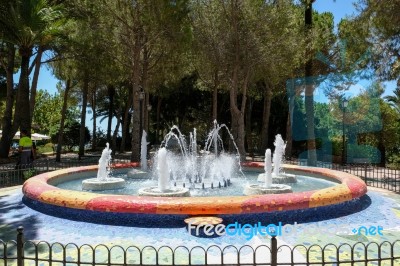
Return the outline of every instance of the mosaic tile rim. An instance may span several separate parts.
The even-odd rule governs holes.
[[[367,186],[361,179],[354,175],[344,172],[324,168],[284,165],[284,169],[320,175],[340,183],[335,186],[319,190],[282,194],[274,194],[243,196],[197,197],[184,197],[180,198],[170,197],[156,197],[121,195],[112,195],[66,190],[53,186],[49,182],[73,173],[96,171],[99,166],[93,165],[58,170],[41,174],[28,179],[24,184],[22,190],[24,195],[30,199],[47,204],[69,208],[104,212],[127,213],[170,214],[203,215],[256,213],[306,209],[337,204],[361,197],[367,193]],[[254,168],[263,168],[265,164],[258,162],[245,162],[242,166]],[[113,168],[123,168],[140,167],[139,163],[114,164]]]

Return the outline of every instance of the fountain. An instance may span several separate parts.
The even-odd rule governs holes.
[[[233,137],[225,124],[219,125],[215,120],[213,129],[210,131],[206,140],[204,151],[197,152],[197,143],[196,128],[190,136],[188,145],[184,136],[177,126],[173,126],[162,142],[161,146],[169,150],[167,159],[172,179],[173,186],[182,187],[188,187],[192,189],[223,188],[231,185],[231,177],[235,172],[243,176],[240,164],[240,157],[236,155],[231,155],[225,152],[221,137],[219,133],[221,129],[226,129],[232,141]],[[238,150],[234,142],[236,152],[238,155]]]
[[[185,197],[190,196],[189,188],[176,188],[178,187],[170,188],[169,185],[169,179],[170,179],[167,160],[167,152],[166,148],[161,148],[157,154],[158,161],[157,165],[158,177],[158,187],[147,187],[139,189],[138,195],[143,196],[169,197]]]
[[[292,188],[290,186],[282,184],[272,184],[273,179],[272,176],[271,149],[267,149],[265,155],[265,160],[264,167],[265,171],[264,176],[264,183],[263,185],[257,184],[250,184],[246,186],[243,193],[246,195],[270,194],[277,194],[290,193],[292,192]],[[275,167],[276,169],[276,164]]]
[[[141,148],[140,157],[141,161],[140,165],[140,169],[136,169],[134,168],[127,172],[127,177],[132,178],[142,179],[147,177],[147,173],[146,171],[148,170],[147,161],[147,144],[148,146],[147,138],[147,134],[145,130],[143,130],[141,141]]]
[[[291,174],[284,173],[282,170],[282,164],[284,156],[286,145],[286,144],[283,140],[280,134],[277,134],[275,138],[274,144],[275,148],[273,156],[273,164],[274,166],[272,174],[272,183],[277,184],[296,183],[297,179],[295,175]],[[263,173],[258,176],[258,181],[260,182],[264,182],[265,178],[265,174]]]
[[[85,179],[82,183],[82,190],[106,190],[119,189],[125,187],[125,180],[121,178],[110,177],[110,168],[111,154],[112,150],[109,147],[109,143],[107,143],[106,146],[102,152],[101,158],[99,160],[97,176],[96,178]]]
[[[146,172],[147,168],[147,134],[145,130],[143,130],[141,142],[141,169]]]
[[[219,125],[214,121],[214,127],[208,135],[203,151],[197,151],[196,138],[196,130],[190,136],[190,142],[188,146],[185,139],[176,126],[167,134],[156,157],[152,168],[155,173],[149,172],[145,178],[158,177],[158,185],[145,185],[139,187],[146,192],[136,195],[103,194],[59,188],[61,184],[71,180],[78,180],[84,176],[94,175],[98,169],[100,181],[112,179],[100,173],[107,173],[110,155],[108,147],[103,151],[99,166],[87,166],[60,170],[41,174],[31,178],[24,183],[23,192],[26,199],[32,202],[59,207],[78,212],[85,210],[96,211],[96,215],[120,214],[124,217],[129,214],[140,215],[191,215],[235,215],[289,211],[298,210],[302,212],[308,209],[341,206],[337,204],[345,203],[363,196],[367,191],[365,183],[357,177],[348,173],[319,168],[313,168],[289,165],[283,165],[283,170],[303,176],[310,176],[315,179],[332,181],[332,185],[328,187],[307,190],[290,193],[290,187],[280,184],[274,184],[274,174],[272,174],[271,151],[266,151],[266,163],[250,162],[241,163],[239,157],[235,155],[229,155],[223,150],[222,138],[219,134],[221,129],[226,128],[231,139],[233,138],[225,125]],[[242,165],[254,173],[253,180],[256,181],[259,169],[264,167],[265,173],[263,183],[255,186],[257,192],[252,191],[243,195],[243,184],[249,181],[241,169]],[[132,170],[139,171],[140,163],[114,164],[115,172],[125,173]],[[155,181],[136,177],[131,183],[140,184],[150,184]],[[273,192],[286,194],[263,194],[277,188],[282,190]],[[230,189],[236,189],[240,194],[230,194]],[[276,153],[277,159],[284,152]],[[172,194],[179,191],[181,195]],[[281,167],[276,165],[275,171]],[[175,148],[172,140],[176,142]],[[191,194],[189,198],[188,188]]]

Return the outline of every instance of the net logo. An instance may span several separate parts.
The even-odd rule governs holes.
[[[354,235],[376,236],[375,235],[383,236],[383,227],[379,225],[377,226],[365,226],[363,225],[355,228],[347,224],[333,224],[325,225],[320,223],[304,224],[299,224],[296,222],[293,224],[287,224],[283,225],[281,221],[277,224],[262,225],[260,221],[256,224],[241,224],[237,222],[226,225],[222,224],[214,225],[203,223],[205,224],[194,225],[188,222],[188,230],[193,236],[216,237],[225,235],[232,236],[244,236],[246,240],[250,240],[255,236],[259,236],[263,237],[267,236],[271,237],[273,236],[286,237],[304,234],[331,234]]]

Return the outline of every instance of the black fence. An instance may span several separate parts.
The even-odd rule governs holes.
[[[23,184],[26,179],[34,175],[46,172],[62,169],[73,167],[85,166],[90,165],[97,165],[100,157],[90,157],[82,160],[73,159],[65,160],[61,162],[57,162],[54,160],[49,159],[33,161],[35,162],[31,165],[24,165],[8,164],[0,165],[0,188],[14,186]],[[111,163],[127,163],[131,161],[126,158],[123,157],[119,158],[114,158]]]
[[[331,169],[345,172],[350,173],[359,177],[369,186],[380,188],[395,192],[400,194],[400,170],[386,168],[366,163],[352,164],[337,164],[325,162],[317,162],[317,167],[327,168]],[[307,165],[307,160],[301,160],[289,159],[284,163],[299,165]]]
[[[67,244],[55,243],[51,244],[44,241],[25,241],[22,226],[17,229],[16,241],[4,242],[0,240],[0,265],[15,265],[19,266],[32,265],[114,265],[118,266],[139,265],[210,265],[268,265],[272,266],[283,265],[293,266],[306,265],[389,265],[393,266],[400,265],[400,241],[379,243],[373,242],[367,244],[359,242],[352,245],[348,244],[335,245],[329,244],[324,246],[314,245],[309,246],[299,245],[292,247],[285,245],[278,246],[276,237],[271,237],[269,245],[261,245],[254,248],[247,245],[239,247],[231,245],[224,247],[213,245],[207,247],[195,246],[190,249],[184,246],[173,248],[166,246],[157,247],[149,246],[140,247],[134,246],[125,247],[119,246],[107,246],[103,244],[92,246],[87,244],[79,245],[72,243]]]

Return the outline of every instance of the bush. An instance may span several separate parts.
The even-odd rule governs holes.
[[[63,146],[66,146],[67,150],[72,151],[74,147],[79,145],[80,133],[80,123],[76,121],[74,121],[70,123],[66,123],[63,135]],[[89,131],[87,127],[85,127],[85,144],[89,142],[91,138]],[[52,135],[52,142],[54,143],[58,143],[58,133],[54,134],[56,135]]]
[[[47,143],[47,144],[39,146],[37,146],[37,152],[40,153],[45,153],[54,152],[54,144],[52,143]]]
[[[388,167],[391,168],[396,169],[400,169],[400,154],[391,154],[388,158]]]
[[[36,170],[34,169],[26,169],[28,170],[24,170],[23,173],[23,178],[26,180],[35,175],[36,175]]]
[[[354,159],[358,159],[362,158],[363,159],[367,159],[367,162],[372,163],[380,163],[381,159],[381,155],[379,150],[375,147],[367,145],[348,144],[346,148],[347,158],[348,162],[353,162]]]

